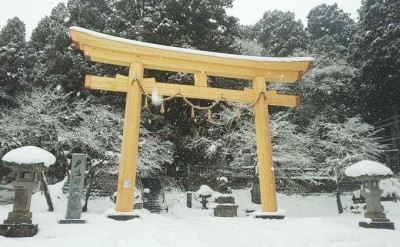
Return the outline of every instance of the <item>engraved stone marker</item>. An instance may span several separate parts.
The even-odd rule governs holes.
[[[61,224],[79,224],[86,223],[86,221],[81,219],[80,220],[82,211],[81,201],[83,196],[83,191],[85,174],[85,170],[86,154],[73,154],[71,162],[71,173],[70,180],[68,201],[67,206],[66,218],[58,221]]]

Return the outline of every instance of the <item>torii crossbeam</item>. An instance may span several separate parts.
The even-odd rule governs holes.
[[[168,96],[179,93],[188,98],[219,100],[223,94],[224,99],[234,102],[252,103],[257,102],[254,106],[261,199],[261,212],[277,212],[277,207],[269,122],[268,105],[295,107],[299,105],[299,97],[292,95],[281,95],[275,91],[266,91],[266,81],[292,83],[299,81],[305,73],[311,69],[313,59],[308,57],[292,58],[276,58],[233,55],[171,47],[129,40],[91,31],[78,27],[71,27],[69,31],[71,37],[77,48],[83,50],[85,57],[91,61],[129,67],[129,75],[112,78],[87,75],[85,79],[85,87],[99,90],[127,92],[126,104],[117,194],[116,212],[129,212],[133,210],[135,181],[142,96],[142,86],[145,93],[150,93],[156,87],[161,95]],[[143,78],[144,69],[149,69],[178,72],[191,73],[195,75],[194,86],[168,83],[157,83],[154,78]],[[253,89],[231,90],[219,88],[211,88],[207,86],[207,76],[216,76],[251,80],[253,84]],[[260,93],[264,93],[267,97],[259,97]]]

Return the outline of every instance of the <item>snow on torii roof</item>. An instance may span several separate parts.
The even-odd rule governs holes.
[[[56,159],[54,155],[47,151],[38,147],[34,146],[25,146],[23,147],[17,148],[10,151],[3,156],[2,161],[6,163],[14,163],[18,165],[24,165],[31,164],[44,163],[44,167],[48,167],[56,162]]]
[[[350,166],[345,170],[345,174],[350,177],[364,177],[368,176],[387,177],[393,175],[393,173],[390,168],[389,168],[382,164],[378,162],[367,160],[363,160],[361,161],[356,163]]]
[[[74,26],[69,28],[70,35],[77,48],[83,50],[86,57],[92,61],[118,65],[127,66],[134,62],[139,62],[143,64],[145,69],[151,69],[190,73],[201,72],[208,75],[251,80],[257,76],[261,76],[265,77],[267,81],[278,82],[297,82],[312,66],[313,58],[309,57],[296,57],[290,58],[268,57],[246,56],[220,53],[188,49],[154,44],[125,39]]]

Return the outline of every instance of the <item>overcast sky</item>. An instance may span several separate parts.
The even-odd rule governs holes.
[[[301,19],[304,25],[306,22],[306,16],[311,9],[316,6],[323,3],[331,4],[335,2],[346,12],[350,13],[353,18],[357,20],[357,10],[361,4],[361,0],[234,0],[234,8],[228,10],[228,14],[233,15],[239,18],[241,23],[246,25],[253,24],[262,18],[263,13],[268,10],[272,10],[276,9],[295,12],[297,19]],[[27,35],[29,36],[41,18],[50,14],[52,8],[56,6],[60,2],[67,2],[67,0],[0,0],[0,29],[6,24],[8,19],[17,16],[26,24]]]

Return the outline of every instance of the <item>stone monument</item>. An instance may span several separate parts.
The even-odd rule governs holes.
[[[238,207],[235,203],[235,201],[234,197],[228,194],[229,195],[221,195],[215,199],[216,206],[214,209],[214,216],[219,217],[236,217],[237,215],[237,211]]]
[[[67,206],[67,210],[66,214],[65,219],[58,220],[58,223],[63,224],[82,224],[87,222],[81,218],[82,208],[81,203],[83,195],[83,187],[84,187],[86,155],[84,154],[73,154],[71,162],[71,172],[69,188],[69,193]]]
[[[238,207],[235,203],[235,198],[231,195],[231,190],[228,186],[228,179],[225,177],[219,177],[218,179],[217,177],[218,183],[218,192],[220,193],[217,198],[216,196],[214,203],[217,205],[214,207],[214,216],[219,217],[236,217],[237,215],[237,211]]]
[[[393,172],[387,167],[380,163],[372,161],[367,160],[363,160],[350,166],[345,170],[345,174],[350,177],[354,177],[362,182],[362,186],[361,195],[365,197],[366,205],[366,211],[363,216],[370,219],[366,221],[359,222],[359,226],[366,228],[394,229],[394,223],[387,219],[385,214],[384,209],[381,203],[380,197],[383,191],[379,186],[380,179],[389,177],[393,175]]]
[[[0,235],[8,237],[30,237],[35,235],[38,231],[38,224],[32,224],[32,214],[30,211],[31,197],[35,188],[38,186],[37,173],[48,169],[46,168],[55,163],[56,159],[52,154],[47,151],[37,147],[31,146],[20,147],[7,153],[2,159],[4,165],[16,171],[16,181],[14,182],[15,194],[13,209],[13,211],[8,214],[8,218],[4,220],[4,224],[0,225]]]

